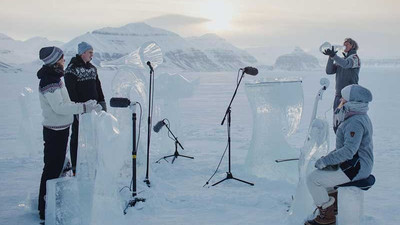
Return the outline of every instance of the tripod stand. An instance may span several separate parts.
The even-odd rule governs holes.
[[[163,159],[168,162],[166,159],[166,158],[173,157],[171,164],[173,164],[176,158],[179,157],[183,157],[191,159],[194,159],[194,157],[183,155],[179,154],[178,149],[178,145],[183,150],[184,150],[183,146],[181,144],[178,140],[178,139],[173,133],[170,129],[168,124],[167,124],[163,122],[167,128],[169,133],[172,135],[175,141],[175,150],[174,154],[165,156],[156,161],[156,163],[158,163]]]
[[[227,108],[226,112],[222,121],[221,124],[222,125],[224,124],[226,117],[228,120],[228,159],[229,163],[228,166],[229,170],[228,170],[226,178],[223,179],[213,184],[212,186],[214,186],[224,181],[229,179],[233,179],[250,185],[252,186],[255,184],[233,177],[233,176],[231,172],[231,135],[230,137],[231,131],[231,105],[236,94],[241,81],[244,76],[245,70],[243,70],[242,74],[238,83],[235,90],[231,100]]]
[[[133,186],[132,191],[132,197],[133,199],[129,201],[124,210],[124,214],[126,214],[126,210],[130,207],[134,207],[135,206],[137,202],[145,202],[145,199],[136,197],[137,196],[136,177],[136,158],[137,154],[136,141],[136,120],[135,105],[133,105],[132,107],[131,105],[132,111],[132,182]]]

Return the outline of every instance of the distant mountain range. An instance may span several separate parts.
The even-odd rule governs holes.
[[[81,41],[85,41],[89,43],[94,47],[95,51],[94,63],[99,65],[100,61],[109,61],[117,59],[126,55],[132,52],[138,48],[144,43],[150,41],[155,41],[162,49],[164,60],[162,67],[183,71],[229,71],[256,64],[257,60],[247,52],[236,47],[214,34],[207,34],[200,37],[183,38],[177,34],[163,29],[152,27],[144,23],[133,23],[117,28],[104,28],[79,36],[62,46],[67,57],[71,57],[75,55],[77,51],[77,46]]]
[[[282,54],[291,50],[286,47],[253,48],[244,50],[236,47],[224,39],[214,34],[207,34],[197,37],[184,38],[176,33],[160,28],[153,27],[145,23],[131,23],[118,28],[108,27],[89,32],[77,37],[66,43],[51,41],[43,37],[35,37],[25,41],[19,41],[0,33],[0,70],[16,72],[21,70],[19,65],[32,63],[41,64],[37,54],[42,46],[58,46],[63,49],[67,61],[77,53],[78,43],[85,41],[93,45],[95,54],[93,63],[99,66],[101,62],[116,60],[138,49],[145,42],[154,41],[160,46],[163,53],[164,63],[158,68],[167,70],[168,72],[181,71],[206,72],[219,71],[231,71],[248,66],[255,66],[269,70],[276,69],[293,71],[318,69],[326,63],[299,48],[288,54]],[[400,59],[361,59],[365,66],[400,66]],[[154,24],[162,24],[162,17],[148,21]],[[194,18],[190,23],[205,22],[200,18]],[[177,21],[182,18],[174,16]]]
[[[46,38],[42,37],[36,37],[29,39],[25,41],[21,41],[15,40],[8,36],[0,33],[0,61],[11,66],[16,65],[27,63],[38,60],[38,56],[40,48],[44,46],[60,46],[64,43],[57,41],[51,41]]]
[[[296,47],[292,53],[282,55],[277,58],[274,65],[274,69],[284,70],[291,71],[304,71],[311,70],[320,69],[321,67],[317,58],[314,56],[303,51],[300,47]]]

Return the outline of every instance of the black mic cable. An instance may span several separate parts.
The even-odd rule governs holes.
[[[228,142],[224,151],[218,165],[216,169],[212,175],[203,186],[204,187],[209,184],[210,181],[215,175],[218,171],[224,157],[228,148],[229,144],[229,142]],[[228,126],[229,126],[227,122],[227,128],[228,130]]]

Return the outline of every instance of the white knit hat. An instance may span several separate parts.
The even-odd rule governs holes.
[[[351,84],[353,85],[349,85],[343,88],[341,91],[342,98],[343,98],[347,101],[363,102],[367,103],[372,101],[372,94],[368,89],[361,86],[357,84]]]

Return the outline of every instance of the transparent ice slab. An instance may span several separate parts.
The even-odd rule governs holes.
[[[281,79],[273,79],[250,83],[245,83],[245,88],[252,112],[253,118],[253,133],[250,148],[246,160],[246,167],[250,173],[260,177],[264,177],[274,180],[286,180],[292,182],[297,181],[297,167],[295,163],[284,163],[278,164],[274,162],[277,159],[298,157],[298,151],[287,143],[286,138],[295,132],[300,122],[302,113],[303,101],[303,92],[300,78],[283,78]]]

